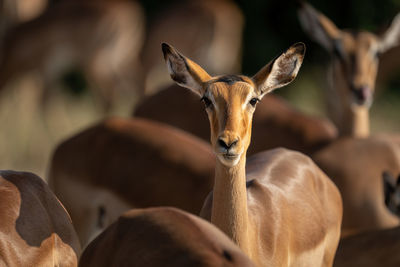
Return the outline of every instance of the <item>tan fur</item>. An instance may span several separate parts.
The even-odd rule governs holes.
[[[193,213],[198,213],[207,194],[212,186],[212,173],[214,169],[214,157],[208,145],[195,137],[169,126],[142,119],[121,119],[113,118],[100,123],[67,140],[58,146],[53,156],[49,177],[49,182],[56,194],[69,211],[84,246],[95,233],[104,228],[117,219],[118,213],[129,208],[136,208],[156,206],[174,206]],[[102,226],[98,226],[99,210],[102,206],[105,212]]]
[[[0,266],[77,266],[80,250],[79,240],[75,232],[68,214],[62,205],[49,188],[41,178],[31,173],[8,171],[0,171]]]
[[[378,66],[378,60],[372,53],[378,49],[378,40],[376,36],[366,32],[360,32],[355,38],[349,33],[343,32],[341,37],[343,44],[343,49],[348,57],[347,61],[339,60],[335,58],[332,63],[331,72],[331,85],[336,92],[327,96],[328,102],[328,113],[336,124],[339,130],[340,135],[344,136],[365,137],[369,136],[370,128],[369,119],[368,115],[370,104],[360,105],[354,103],[354,97],[351,91],[353,87],[358,88],[365,86],[370,89],[371,99],[368,101],[372,101],[372,95],[374,92]],[[340,105],[340,108],[332,108],[336,105]],[[331,102],[338,102],[341,104],[335,104]],[[353,62],[350,58],[354,58]]]
[[[295,78],[303,59],[305,48],[303,44],[295,44],[279,57],[272,61],[251,79],[244,76],[220,76],[201,79],[199,84],[192,86],[192,80],[180,78],[189,76],[193,73],[204,72],[198,65],[184,64],[189,61],[166,43],[162,47],[171,77],[178,83],[202,95],[210,122],[212,147],[217,158],[216,163],[214,189],[204,205],[201,214],[224,232],[259,266],[331,266],[339,238],[342,210],[340,194],[335,186],[317,166],[307,157],[302,154],[282,149],[274,150],[251,156],[246,164],[246,152],[250,143],[252,119],[256,102],[266,93],[285,85]]]
[[[188,1],[180,1],[173,5],[169,6],[156,17],[154,22],[150,25],[145,43],[143,47],[142,59],[144,72],[146,76],[146,91],[147,95],[155,93],[171,83],[169,77],[165,72],[165,68],[164,63],[159,53],[159,46],[161,42],[168,42],[176,44],[185,52],[193,55],[193,59],[201,65],[205,67],[213,73],[230,72],[237,73],[240,69],[240,64],[242,40],[242,33],[244,25],[244,20],[242,12],[232,0],[190,0]]]
[[[132,210],[124,214],[113,224],[109,227],[87,247],[81,258],[79,266],[83,267],[134,266],[164,267],[197,266],[208,267],[215,266],[226,266],[249,267],[254,265],[221,231],[209,223],[195,216],[177,209],[165,207],[161,208],[155,208]]]
[[[115,101],[123,100],[137,89],[140,95],[140,89],[134,87],[136,80],[142,77],[134,77],[134,73],[140,74],[140,70],[136,70],[139,52],[143,41],[144,27],[144,15],[139,4],[133,1],[123,0],[108,1],[104,0],[96,1],[61,1],[51,6],[40,16],[33,20],[18,25],[9,30],[1,41],[0,60],[0,91],[13,80],[19,78],[28,72],[37,72],[43,80],[44,86],[43,98],[46,99],[55,85],[64,73],[76,67],[83,72],[89,83],[90,88],[98,88],[93,92],[105,109],[110,108]]]

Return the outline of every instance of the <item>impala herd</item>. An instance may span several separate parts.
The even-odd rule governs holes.
[[[400,14],[381,37],[366,31],[341,30],[329,19],[306,2],[299,1],[298,12],[300,23],[305,32],[331,54],[326,93],[328,119],[310,116],[299,111],[271,92],[292,82],[298,74],[307,49],[303,43],[295,43],[267,64],[253,76],[210,74],[238,71],[244,18],[238,7],[228,0],[187,1],[168,9],[145,32],[144,13],[138,2],[129,0],[57,1],[37,15],[25,1],[0,1],[0,90],[12,88],[11,81],[34,69],[44,82],[40,93],[44,101],[63,72],[77,65],[96,89],[93,93],[106,111],[135,94],[140,99],[134,109],[132,118],[108,118],[64,141],[55,149],[50,162],[47,182],[30,172],[0,171],[0,266],[286,266],[400,266],[400,136],[384,133],[370,136],[369,111],[372,104],[380,54],[400,45]],[[168,43],[186,52],[190,59]],[[165,80],[168,74],[176,85]],[[37,1],[39,8],[48,1]]]

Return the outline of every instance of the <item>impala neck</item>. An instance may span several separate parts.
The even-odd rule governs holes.
[[[345,122],[341,131],[340,135],[345,136],[351,136],[357,138],[364,138],[368,137],[370,133],[369,116],[369,112],[367,107],[363,107],[355,106],[356,107],[351,107],[350,111],[345,115],[344,120]]]
[[[215,225],[231,238],[246,254],[250,256],[250,250],[249,246],[250,242],[249,237],[249,228],[247,203],[246,180],[245,166],[246,160],[246,156],[242,155],[241,159],[237,165],[233,167],[228,167],[224,165],[217,160],[216,164],[215,181],[213,192],[213,202],[211,218],[211,222]]]

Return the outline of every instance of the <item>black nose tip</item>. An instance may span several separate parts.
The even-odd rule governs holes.
[[[235,140],[229,144],[227,144],[224,140],[220,138],[219,140],[218,138],[218,144],[222,147],[226,149],[230,149],[231,148],[237,144],[238,140]]]
[[[363,102],[365,102],[370,98],[371,94],[371,89],[367,86],[363,86],[359,88],[355,88],[352,90],[354,94],[358,101]]]

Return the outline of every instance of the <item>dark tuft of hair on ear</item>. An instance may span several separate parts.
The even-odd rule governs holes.
[[[162,46],[162,50],[164,58],[165,59],[166,59],[166,55],[169,53],[172,53],[170,45],[169,45],[166,43],[162,43],[161,46]]]

